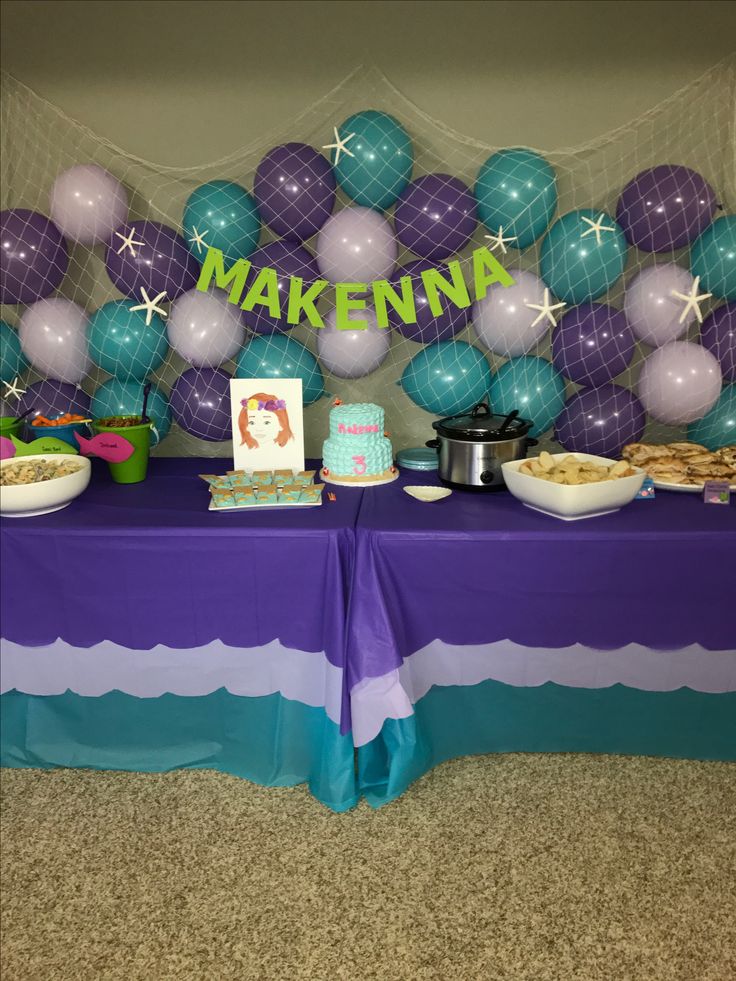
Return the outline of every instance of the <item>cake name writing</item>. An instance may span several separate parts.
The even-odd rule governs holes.
[[[360,425],[354,424],[347,426],[343,423],[338,424],[338,434],[350,434],[355,435],[367,433],[378,433],[380,428],[376,425]]]

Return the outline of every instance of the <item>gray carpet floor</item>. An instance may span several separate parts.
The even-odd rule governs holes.
[[[263,979],[421,981],[733,981],[736,977],[736,766],[720,763],[563,755],[511,755],[465,759],[444,764],[418,782],[399,800],[376,812],[363,803],[351,813],[336,816],[314,801],[303,788],[265,789],[215,772],[187,771],[156,775],[74,771],[2,771],[2,981],[129,981]]]

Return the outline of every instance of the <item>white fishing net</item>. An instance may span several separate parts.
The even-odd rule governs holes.
[[[300,375],[305,385],[306,455],[320,457],[332,400],[382,404],[395,449],[420,445],[433,436],[431,422],[490,398],[494,411],[531,417],[542,443],[566,447],[611,453],[640,435],[659,441],[697,435],[723,445],[734,399],[736,208],[736,60],[729,59],[634,122],[575,149],[518,151],[472,140],[438,122],[403,97],[379,71],[359,69],[309,110],[223,159],[197,168],[165,168],[130,155],[86,129],[11,77],[2,78],[2,208],[12,214],[3,227],[3,299],[2,414],[83,412],[100,415],[140,412],[145,381],[153,382],[149,411],[163,437],[156,454],[231,456],[226,378]],[[240,255],[281,270],[278,319],[252,296],[250,312],[193,288],[208,245],[229,241],[225,269]],[[335,281],[366,283],[389,278],[401,297],[399,278],[408,264],[420,323],[403,325],[389,303],[388,328],[374,326],[371,311],[351,315],[370,324],[368,331],[335,330]],[[457,258],[473,305],[463,309],[446,299],[439,319],[433,316],[420,289],[422,268],[444,268]],[[285,323],[290,276],[330,280],[315,302],[326,328]],[[474,303],[473,253],[484,246],[516,280],[514,287],[492,284],[485,297]],[[98,205],[92,210],[74,205],[81,186]],[[43,219],[50,216],[65,235],[60,245]],[[389,164],[371,168],[390,142]],[[35,240],[43,256],[22,257]],[[150,245],[149,272],[139,265]],[[263,158],[285,143],[297,146]],[[337,175],[334,204],[328,189]]]

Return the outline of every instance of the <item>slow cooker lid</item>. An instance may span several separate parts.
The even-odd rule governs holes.
[[[507,415],[494,415],[487,402],[480,402],[470,412],[438,420],[432,423],[433,428],[441,435],[457,440],[490,442],[495,441],[505,441],[521,437],[527,434],[534,424],[530,421],[520,418],[518,410],[514,410]]]

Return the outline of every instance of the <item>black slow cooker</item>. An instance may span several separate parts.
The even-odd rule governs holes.
[[[536,440],[527,436],[534,423],[520,417],[517,409],[506,415],[494,415],[487,402],[479,402],[469,413],[448,417],[431,423],[438,437],[425,443],[428,447],[437,449],[439,456],[439,476],[443,483],[456,488],[483,490],[500,490],[505,486],[501,466],[505,462],[526,458],[528,447],[538,444]]]

